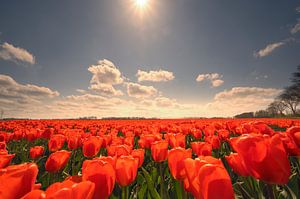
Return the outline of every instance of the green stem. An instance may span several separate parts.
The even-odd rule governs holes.
[[[160,179],[161,177],[160,182],[160,195],[162,199],[166,198],[164,196],[164,177],[163,166],[163,162],[161,163],[159,163],[160,175]]]
[[[184,182],[182,181],[179,183],[181,184],[182,192],[182,199],[186,199],[186,193],[184,189]]]
[[[122,199],[127,199],[127,187],[125,186],[123,187],[122,188]]]

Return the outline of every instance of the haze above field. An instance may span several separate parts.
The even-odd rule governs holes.
[[[289,77],[299,64],[300,40],[300,1],[285,0],[254,1],[168,0],[151,0],[138,2],[133,0],[63,0],[25,1],[7,0],[0,3],[0,109],[4,111],[4,117],[47,118],[73,118],[87,116],[108,117],[156,117],[160,118],[232,116],[238,113],[263,109],[279,94],[282,88],[290,84]]]

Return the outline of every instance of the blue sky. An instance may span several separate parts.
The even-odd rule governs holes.
[[[254,111],[265,107],[279,93],[281,89],[289,84],[289,77],[299,64],[300,50],[300,1],[287,0],[251,1],[234,0],[230,1],[192,0],[148,0],[147,9],[136,8],[134,0],[63,0],[40,1],[28,0],[24,1],[6,0],[1,2],[0,11],[0,88],[0,99],[5,116],[43,118],[89,116],[145,116],[168,117],[209,116],[231,116],[242,111]],[[137,70],[144,71],[143,75],[144,81],[138,81]],[[88,70],[93,64],[96,68],[94,73]],[[103,82],[106,77],[119,79]],[[99,80],[91,82],[94,77]]]

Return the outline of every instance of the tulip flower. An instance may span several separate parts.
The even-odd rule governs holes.
[[[84,156],[87,157],[91,157],[95,156],[99,152],[102,145],[103,139],[99,137],[93,136],[91,136],[88,140],[83,143],[83,148],[82,146]]]
[[[20,199],[65,199],[69,198],[76,199],[92,199],[94,195],[95,184],[92,182],[88,181],[76,183],[69,180],[64,181],[60,183],[60,182],[55,183],[49,186],[45,192],[41,190],[34,190],[30,192]]]
[[[168,145],[169,147],[168,141],[164,140],[160,140],[162,141],[157,141],[151,144],[151,153],[152,157],[155,162],[162,162],[166,160],[168,156]]]
[[[300,147],[300,126],[296,126],[292,127],[286,130],[286,132],[288,135],[289,136],[293,139],[297,146]]]
[[[221,161],[212,157],[208,156],[197,158],[194,160],[190,158],[184,159],[184,167],[187,174],[189,189],[192,193],[195,198],[200,199],[220,199],[218,198],[227,199],[234,199],[234,194],[230,177],[228,174]]]
[[[44,154],[44,147],[40,146],[36,146],[31,148],[30,149],[30,156],[32,159],[36,159],[40,157]]]
[[[123,155],[126,156],[130,155],[132,151],[132,146],[124,145],[111,145],[107,147],[107,152],[108,156],[115,156],[119,157]]]
[[[186,173],[184,167],[184,160],[187,158],[191,158],[192,154],[192,150],[190,149],[185,149],[178,147],[179,148],[175,148],[169,151],[168,158],[168,165],[171,173],[173,177],[177,180],[182,181],[186,177]]]
[[[95,190],[94,194],[93,199],[106,199],[109,197],[113,190],[115,183],[116,176],[115,171],[115,170],[111,164],[102,160],[97,160],[99,161],[90,161],[86,163],[84,161],[84,166],[82,170],[82,180],[85,181],[90,181],[94,183],[95,185]]]
[[[4,169],[0,169],[0,198],[3,199],[18,199],[22,197],[26,194],[34,189],[36,179],[38,172],[38,168],[36,164],[32,163],[26,163],[24,164],[16,165],[12,165],[7,167]]]
[[[62,151],[57,151],[51,154],[48,158],[45,165],[46,171],[50,172],[51,173],[55,173],[63,169],[66,165],[70,157],[71,154],[72,153],[64,150],[60,150]]]
[[[125,187],[131,184],[135,179],[137,174],[138,164],[138,159],[135,158],[131,156],[120,156],[116,161],[116,180],[119,185]]]
[[[7,167],[10,163],[13,158],[14,158],[15,154],[8,154],[4,153],[6,154],[0,154],[0,169],[3,168]]]
[[[51,152],[57,151],[61,149],[63,146],[65,142],[65,136],[60,134],[56,134],[52,136],[48,142],[48,147]]]
[[[194,153],[198,155],[196,156],[211,156],[212,154],[212,145],[210,143],[204,142],[191,142],[191,147]]]
[[[122,156],[117,159],[116,164],[115,171],[116,169],[116,180],[118,184],[122,187],[122,197],[123,199],[128,198],[127,193],[127,186],[128,186],[135,180],[137,173],[138,168],[139,160],[131,156]]]
[[[171,147],[172,148],[179,147],[184,148],[186,147],[186,143],[185,136],[184,134],[179,133],[177,134],[167,134],[167,137],[169,141],[169,143]]]
[[[135,149],[134,151],[133,149],[131,154],[135,159],[136,157],[139,161],[139,163],[138,167],[141,167],[144,161],[145,151],[144,149]]]
[[[233,148],[238,154],[241,161],[248,173],[252,176],[260,180],[273,184],[286,184],[288,181],[291,174],[291,170],[289,161],[287,153],[281,140],[279,135],[275,135],[271,137],[266,135],[253,134],[251,135],[246,134],[236,138],[231,138],[230,143]]]

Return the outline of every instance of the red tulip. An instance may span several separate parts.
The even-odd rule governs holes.
[[[135,179],[137,174],[138,166],[138,159],[135,158],[131,156],[122,156],[118,158],[116,162],[116,169],[115,167],[116,173],[116,180],[119,185],[124,187],[130,185]]]
[[[160,140],[162,141],[157,141],[153,143],[152,142],[151,149],[151,153],[152,157],[155,162],[162,162],[166,160],[168,156],[168,145],[169,147],[168,141],[164,140]]]
[[[30,149],[30,156],[32,159],[36,159],[40,157],[44,154],[44,147],[42,146],[36,146],[31,148]]]
[[[138,159],[139,161],[139,166],[137,167],[141,167],[144,161],[145,151],[144,149],[137,149],[133,150],[131,154],[133,157]]]
[[[179,133],[177,134],[167,134],[167,137],[169,141],[169,143],[172,148],[179,147],[184,148],[186,147],[186,143],[185,136],[184,134]]]
[[[230,177],[228,174],[221,161],[209,156],[205,157],[201,157],[194,160],[190,158],[184,159],[184,167],[187,174],[188,184],[191,191],[195,198],[200,199],[220,199],[218,198],[227,199],[234,199],[234,194]]]
[[[96,155],[97,155],[97,154],[100,150],[103,140],[102,138],[94,136],[91,136],[88,140],[83,143],[83,153],[85,157],[92,157]]]
[[[95,187],[94,183],[90,182],[91,181],[80,182],[76,183],[69,180],[67,180],[63,182],[58,182],[53,184],[49,186],[45,192],[41,190],[34,190],[30,192],[20,199],[65,199],[69,198],[76,199],[92,199],[94,195],[94,191]]]
[[[56,134],[52,136],[48,142],[48,147],[51,152],[57,151],[61,149],[63,146],[65,142],[65,136],[60,134]]]
[[[9,154],[3,153],[5,154],[0,154],[0,169],[3,168],[7,167],[10,163],[13,158],[14,158],[15,154]]]
[[[0,169],[0,198],[3,199],[18,199],[22,197],[26,194],[34,189],[36,179],[38,172],[38,168],[36,164],[32,163],[26,163],[24,164],[16,165],[8,166],[8,167],[4,169]]]
[[[100,160],[98,161],[91,161],[87,163],[84,163],[85,165],[82,170],[82,180],[85,181],[90,181],[94,183],[95,185],[95,190],[93,199],[105,199],[109,197],[113,190],[115,183],[116,176],[115,171],[113,167],[110,163]]]
[[[230,139],[230,143],[235,151],[237,152],[242,163],[249,174],[257,179],[265,181],[269,183],[280,184],[285,184],[288,182],[291,171],[290,164],[288,158],[287,152],[285,150],[283,143],[278,135],[271,136],[263,135],[254,134],[250,135],[243,135],[239,137]]]
[[[132,146],[124,145],[109,145],[111,146],[107,147],[107,152],[108,156],[115,156],[119,157],[123,155],[127,156],[131,154],[132,150]]]
[[[300,126],[296,126],[292,127],[286,130],[286,132],[294,141],[299,148],[300,146]]]
[[[171,150],[170,149],[168,156],[168,163],[170,171],[173,177],[177,180],[182,180],[186,177],[186,173],[184,167],[184,160],[188,158],[191,158],[192,154],[192,150],[191,149],[175,148]]]
[[[48,158],[45,165],[46,171],[50,172],[51,173],[55,173],[59,171],[65,167],[70,157],[71,154],[72,153],[64,150],[60,150],[62,151],[58,151],[51,154]]]
[[[191,142],[191,147],[194,153],[198,155],[196,156],[211,156],[212,154],[212,145],[210,143],[202,142]]]

